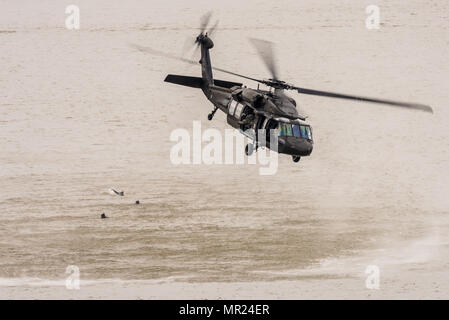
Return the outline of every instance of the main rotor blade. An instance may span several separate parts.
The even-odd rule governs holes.
[[[217,71],[229,74],[243,78],[254,81],[262,83],[265,83],[265,81],[263,80],[253,78],[236,73],[229,71],[216,67],[212,67],[212,69]]]
[[[278,79],[278,70],[277,65],[274,58],[274,54],[273,43],[268,41],[257,39],[251,38],[249,39],[256,49],[269,71],[273,79],[277,80]]]
[[[165,57],[175,60],[181,61],[190,64],[195,65],[200,64],[196,61],[187,59],[180,57],[161,51],[153,49],[149,47],[145,47],[138,45],[134,44],[130,44],[130,46],[142,52],[147,53],[158,56]],[[244,78],[250,80],[262,83],[266,82],[263,80],[253,78],[236,73],[223,69],[216,67],[212,67],[212,69],[221,72],[225,73]]]
[[[311,95],[328,97],[335,98],[360,101],[365,102],[369,102],[383,104],[400,107],[404,107],[423,111],[433,113],[433,109],[430,106],[421,104],[413,103],[409,103],[390,100],[386,100],[366,97],[349,95],[317,90],[303,88],[297,87],[292,87],[289,89],[294,89],[299,93]]]
[[[209,11],[200,18],[200,27],[201,33],[205,33],[204,32],[206,29],[212,15],[212,11]]]
[[[134,44],[130,44],[130,46],[142,52],[147,53],[158,56],[165,57],[176,60],[182,61],[189,64],[194,64],[194,65],[198,64],[198,62],[180,57],[170,54],[157,50],[153,49],[149,47],[145,47]]]
[[[219,23],[219,20],[217,20],[215,24],[209,29],[208,33],[209,37],[211,37],[216,29]]]

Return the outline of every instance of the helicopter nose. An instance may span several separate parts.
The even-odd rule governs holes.
[[[311,154],[313,149],[313,143],[311,140],[303,139],[299,139],[295,137],[288,137],[285,147],[285,153],[301,156],[307,156]]]

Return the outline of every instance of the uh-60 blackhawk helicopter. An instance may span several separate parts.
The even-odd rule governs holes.
[[[383,104],[433,113],[432,107],[426,105],[363,97],[309,89],[298,87],[280,80],[277,75],[277,70],[273,56],[273,49],[270,42],[255,39],[251,39],[262,59],[271,73],[271,78],[266,80],[257,79],[232,72],[220,68],[212,67],[209,50],[213,48],[214,44],[210,36],[218,24],[215,24],[207,33],[205,31],[210,18],[210,14],[203,18],[200,34],[196,38],[195,43],[201,50],[201,64],[202,77],[196,77],[168,74],[164,81],[176,84],[201,89],[209,101],[214,105],[214,109],[208,116],[208,120],[212,120],[217,110],[223,111],[227,116],[227,123],[249,137],[254,142],[248,144],[245,149],[246,155],[250,155],[261,145],[275,150],[279,153],[291,155],[294,162],[298,162],[301,157],[310,155],[313,148],[312,130],[304,115],[298,113],[296,101],[285,94],[283,90],[295,90],[299,93],[327,97]],[[213,79],[212,69],[261,83],[268,86],[270,90],[253,89],[245,87],[240,83]],[[187,59],[181,58],[146,47],[134,46],[139,50],[180,60],[193,64],[199,63]],[[274,129],[278,137],[277,149],[270,145],[270,129]],[[265,135],[259,137],[258,133],[260,129],[265,129]]]

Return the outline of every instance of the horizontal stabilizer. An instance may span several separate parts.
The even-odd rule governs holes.
[[[203,79],[200,77],[196,77],[168,74],[164,81],[180,85],[196,88],[202,88],[203,84]],[[217,86],[228,88],[230,88],[234,86],[242,86],[242,83],[238,83],[234,82],[219,80],[214,80],[214,85]]]
[[[180,85],[196,88],[201,88],[203,83],[202,79],[203,78],[186,76],[176,75],[168,74],[164,81]]]

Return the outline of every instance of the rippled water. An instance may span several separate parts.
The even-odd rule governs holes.
[[[420,2],[379,2],[384,20],[380,31],[369,31],[364,27],[365,11],[359,1],[313,1],[264,3],[256,0],[244,4],[234,0],[225,6],[204,1],[192,3],[81,1],[81,31],[69,31],[64,28],[65,6],[57,1],[0,3],[0,88],[0,175],[3,189],[0,198],[0,279],[64,279],[67,265],[79,265],[83,279],[157,279],[175,276],[188,281],[230,281],[288,279],[302,276],[285,270],[310,268],[327,260],[349,256],[436,234],[448,234],[448,94],[446,58],[449,52],[448,5],[443,0],[424,7]],[[211,107],[199,91],[163,83],[166,73],[199,75],[199,68],[136,52],[129,44],[138,44],[181,55],[185,39],[197,35],[198,18],[211,7],[220,22],[211,56],[213,65],[256,77],[269,76],[246,37],[270,38],[276,43],[282,78],[300,86],[429,103],[434,108],[434,115],[291,94],[308,113],[314,129],[315,147],[312,156],[295,165],[288,157],[280,156],[277,175],[260,177],[255,165],[173,166],[169,160],[171,130],[181,127],[191,130],[193,120],[202,120],[202,127],[226,128],[224,115],[218,114],[212,122],[205,121]],[[124,197],[113,197],[107,191],[111,187],[126,191]],[[98,218],[103,211],[111,218],[104,220]],[[216,74],[217,79],[237,79]]]

